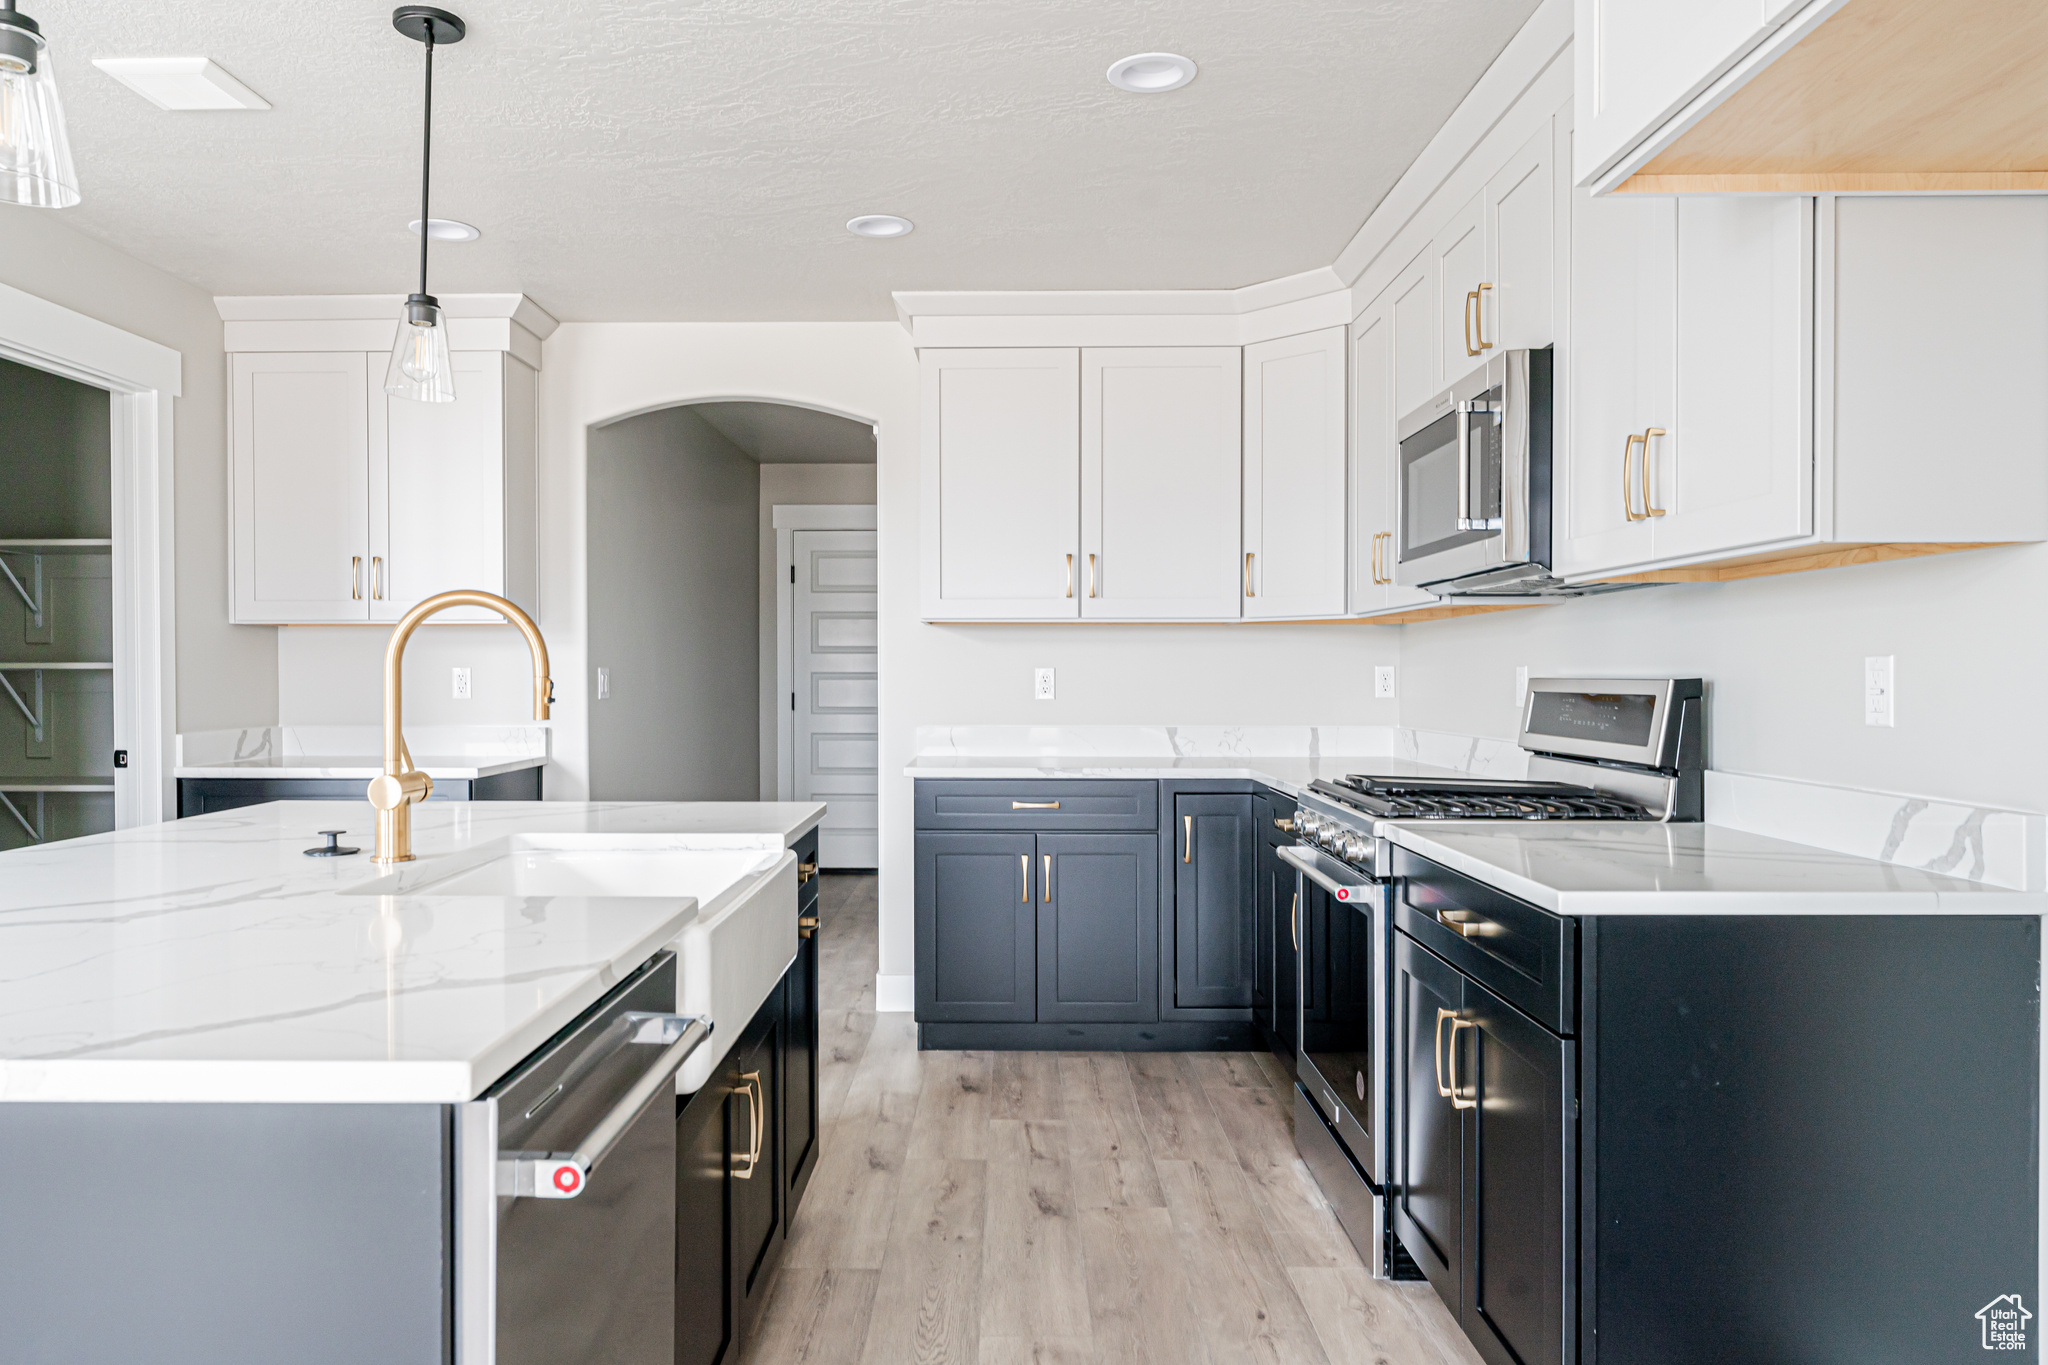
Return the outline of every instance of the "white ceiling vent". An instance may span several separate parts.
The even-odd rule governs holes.
[[[269,110],[269,103],[208,58],[128,58],[94,59],[93,64],[161,109],[173,111],[216,110]]]

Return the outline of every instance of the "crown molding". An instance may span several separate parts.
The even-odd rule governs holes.
[[[224,346],[229,353],[323,350],[386,350],[392,345],[406,297],[400,294],[346,295],[217,296],[213,302],[224,324]],[[509,352],[534,369],[540,369],[542,342],[560,326],[559,322],[522,293],[450,294],[438,296],[449,327],[451,348],[462,350],[497,350]]]

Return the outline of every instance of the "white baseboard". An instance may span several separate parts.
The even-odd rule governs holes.
[[[915,978],[913,974],[886,974],[878,973],[875,979],[876,1008],[878,1012],[912,1012],[915,1007]]]

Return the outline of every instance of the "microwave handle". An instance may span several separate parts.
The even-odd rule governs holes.
[[[1456,530],[1463,531],[1472,529],[1470,482],[1470,462],[1471,442],[1470,438],[1471,404],[1461,401],[1456,410],[1457,456],[1457,510]]]

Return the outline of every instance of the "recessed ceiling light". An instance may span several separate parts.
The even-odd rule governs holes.
[[[1196,64],[1186,57],[1169,53],[1143,53],[1121,59],[1109,67],[1106,77],[1112,85],[1129,92],[1143,94],[1164,93],[1184,86],[1193,80],[1197,72]]]
[[[481,235],[479,228],[459,221],[435,218],[428,221],[430,240],[438,242],[466,242],[478,240]],[[410,231],[417,235],[421,230],[422,220],[412,220],[408,226]]]
[[[269,110],[272,105],[206,57],[185,58],[131,58],[95,59],[92,64],[160,108],[169,111],[219,110]]]
[[[849,220],[846,226],[848,231],[859,236],[871,238],[891,238],[905,236],[914,230],[914,224],[908,219],[893,215],[862,215]]]

